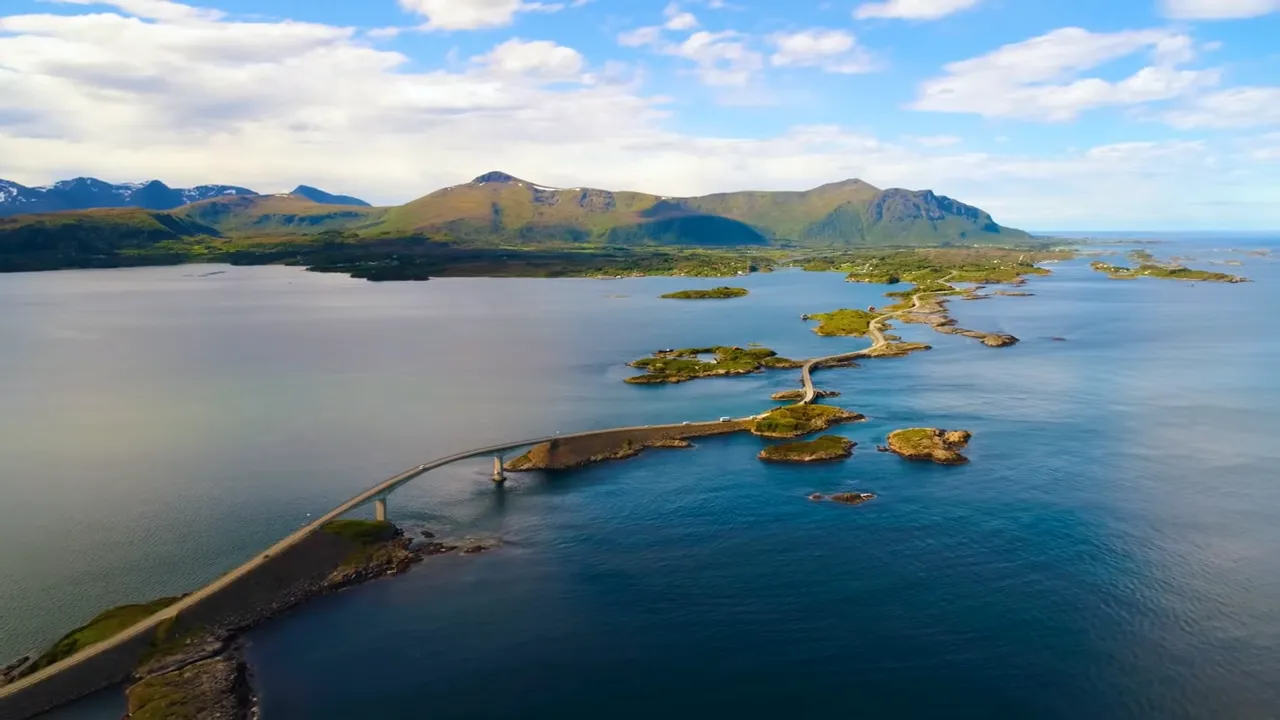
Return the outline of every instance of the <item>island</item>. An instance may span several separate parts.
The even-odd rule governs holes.
[[[829,496],[819,492],[809,494],[808,499],[814,502],[820,502],[827,500],[838,504],[849,505],[859,505],[868,501],[876,498],[876,494],[865,492],[846,492],[836,493]]]
[[[826,336],[851,336],[860,337],[865,336],[869,331],[872,323],[882,315],[869,310],[851,309],[839,309],[832,312],[806,315],[806,319],[819,321],[819,325],[812,330],[819,335]]]
[[[832,435],[826,435],[810,441],[803,441],[779,444],[764,448],[758,455],[758,459],[768,462],[807,463],[845,459],[851,457],[856,443],[843,437]]]
[[[1112,279],[1127,280],[1145,277],[1191,281],[1234,283],[1248,282],[1247,278],[1229,274],[1189,268],[1173,263],[1161,263],[1145,262],[1134,268],[1110,264],[1100,261],[1093,261],[1090,266],[1096,271],[1105,273]]]
[[[759,436],[780,439],[790,439],[807,435],[827,429],[835,424],[865,420],[863,415],[833,406],[797,404],[776,408],[752,420],[749,426],[751,432]]]
[[[970,432],[962,430],[950,431],[934,428],[908,428],[894,431],[888,435],[887,444],[888,450],[908,460],[924,460],[946,465],[954,465],[967,463],[969,459],[957,451],[966,447],[972,436]]]
[[[663,299],[728,299],[742,297],[748,295],[748,291],[744,288],[721,286],[712,289],[696,290],[687,290],[670,293],[659,296]]]
[[[767,368],[797,368],[803,366],[801,362],[779,357],[775,351],[767,348],[745,348],[729,346],[659,350],[651,356],[628,363],[632,367],[645,370],[646,374],[628,378],[624,381],[631,384],[681,383],[699,378],[740,375],[760,372]]]

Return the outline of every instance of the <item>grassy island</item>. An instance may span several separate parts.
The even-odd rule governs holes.
[[[813,331],[819,335],[826,336],[850,336],[861,337],[866,335],[869,331],[871,324],[880,314],[866,310],[858,309],[840,309],[827,313],[808,315],[809,319],[815,320],[820,323]]]
[[[777,391],[771,395],[771,399],[777,401],[798,401],[804,399],[806,392],[802,389]],[[841,395],[840,391],[826,390],[816,390],[815,398],[828,398],[837,397]]]
[[[890,284],[909,282],[918,284],[950,275],[956,282],[997,283],[1021,283],[1024,276],[1048,274],[1048,270],[1038,267],[1036,263],[1072,257],[1071,253],[1036,248],[1022,249],[990,248],[922,248],[913,250],[884,250],[866,249],[808,258],[802,265],[806,271],[838,271],[847,273],[846,279],[851,282]]]
[[[1145,277],[1192,281],[1236,283],[1247,282],[1246,278],[1229,274],[1189,268],[1183,266],[1171,264],[1144,263],[1135,268],[1115,265],[1095,260],[1091,265],[1094,270],[1105,273],[1112,279],[1134,279]]]
[[[743,288],[723,286],[704,290],[686,290],[665,294],[659,297],[665,299],[728,299],[742,297],[748,295],[748,291]]]
[[[856,443],[843,437],[831,435],[827,435],[813,440],[779,444],[765,448],[757,455],[760,460],[768,462],[782,462],[805,463],[844,459],[852,456]]]
[[[947,431],[935,428],[911,428],[894,431],[888,437],[888,447],[890,451],[910,460],[928,460],[936,463],[953,465],[967,463],[968,459],[957,451],[966,447],[972,436],[970,432],[962,430],[954,431]]]
[[[840,408],[822,405],[791,405],[774,409],[752,422],[750,428],[752,433],[764,437],[786,439],[799,437],[824,430],[838,423],[858,421],[866,418],[862,415]]]
[[[740,375],[759,372],[767,368],[797,368],[803,364],[786,358],[778,357],[776,352],[767,348],[744,348],[728,346],[708,347],[658,351],[650,357],[630,362],[630,366],[647,371],[645,375],[626,378],[627,383],[638,384],[678,383],[704,377]]]

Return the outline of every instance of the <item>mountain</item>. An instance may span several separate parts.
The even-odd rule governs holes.
[[[189,203],[216,197],[238,195],[254,195],[253,191],[242,187],[223,185],[203,185],[186,189],[171,188],[158,180],[141,183],[112,184],[97,179],[80,177],[41,187],[28,187],[6,180],[0,180],[0,217],[24,214],[103,208],[132,207],[154,210],[169,210]]]
[[[564,189],[542,186],[496,171],[479,176],[469,183],[446,188],[387,211],[385,217],[364,229],[375,234],[419,233],[456,240],[500,242],[593,241],[615,244],[751,245],[786,243],[808,246],[1012,243],[1029,239],[1025,232],[1002,227],[980,209],[929,191],[881,190],[860,180],[847,180],[804,191],[772,192],[752,191],[683,198],[585,188]]]
[[[316,203],[332,205],[345,205],[369,207],[370,203],[351,196],[332,194],[311,186],[299,185],[289,194],[306,198]]]
[[[305,233],[329,230],[354,229],[378,220],[386,213],[386,209],[363,206],[332,204],[320,204],[303,195],[289,193],[274,195],[227,196],[200,201],[175,209],[173,215],[198,224],[214,228],[223,233],[255,234],[260,235],[284,232]]]

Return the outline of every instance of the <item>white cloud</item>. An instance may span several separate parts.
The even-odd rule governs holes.
[[[1049,121],[1069,121],[1088,110],[1108,106],[1128,106],[1176,98],[1218,82],[1218,72],[1211,70],[1185,70],[1178,67],[1193,58],[1193,43],[1189,37],[1166,30],[1129,31],[1113,33],[1094,33],[1078,28],[1064,28],[1022,42],[1004,46],[986,55],[945,65],[946,75],[923,82],[913,107],[919,110],[978,114],[988,117],[1010,117]],[[1079,74],[1146,49],[1152,53],[1154,63],[1119,81],[1110,81],[1095,77],[1078,78]]]
[[[957,136],[949,135],[936,135],[934,136],[918,136],[910,138],[915,143],[927,148],[947,147],[957,145],[963,142],[963,139]]]
[[[618,43],[625,47],[640,47],[659,44],[662,40],[662,28],[658,26],[645,26],[620,33],[618,37]]]
[[[881,2],[864,3],[855,9],[854,16],[859,19],[884,18],[918,20],[936,20],[977,6],[981,0],[885,0]]]
[[[564,3],[529,2],[525,0],[399,0],[401,7],[407,11],[422,15],[427,18],[426,28],[437,30],[467,30],[508,26],[514,22],[516,15],[521,12],[540,11],[546,12],[559,10],[564,7]],[[164,2],[164,0],[145,0],[151,2]],[[576,1],[575,5],[585,4]]]
[[[1207,128],[1232,128],[1274,125],[1280,125],[1280,87],[1237,87],[1197,97],[1186,106],[1169,112],[1163,117],[1169,124],[1180,129]]]
[[[699,24],[697,18],[691,13],[681,10],[677,3],[672,2],[664,10],[665,21],[663,27],[669,30],[676,31],[685,31],[695,29]]]
[[[763,68],[763,55],[749,47],[747,36],[734,31],[711,32],[699,30],[680,43],[663,48],[663,53],[687,59],[695,63],[697,67],[696,73],[704,84],[714,86],[734,86],[739,87],[747,85],[755,74]]]
[[[515,37],[496,47],[488,54],[475,58],[475,62],[495,72],[551,80],[569,80],[581,78],[585,63],[583,56],[575,50],[549,41],[538,41],[526,42]]]
[[[1161,9],[1166,17],[1191,20],[1217,20],[1253,18],[1280,11],[1280,0],[1162,0]]]
[[[868,53],[858,45],[854,34],[842,30],[813,29],[792,33],[780,33],[770,36],[769,40],[776,48],[770,59],[770,64],[776,67],[819,67],[829,72],[848,74],[869,72],[875,69],[875,64]]]
[[[175,20],[148,22],[107,13],[79,16],[30,15],[0,16],[0,151],[6,178],[33,185],[82,174],[117,181],[158,177],[178,186],[222,181],[271,192],[306,183],[384,203],[399,203],[494,168],[550,185],[626,188],[676,196],[748,188],[799,189],[854,176],[884,187],[931,188],[988,210],[1007,225],[1050,227],[1140,227],[1155,219],[1171,226],[1199,223],[1206,203],[1273,198],[1279,188],[1276,177],[1255,176],[1246,186],[1227,184],[1228,172],[1253,172],[1203,143],[1132,143],[1039,157],[971,152],[943,144],[892,142],[839,126],[800,126],[758,137],[672,130],[667,100],[645,94],[629,72],[607,66],[568,84],[547,81],[583,73],[580,57],[572,49],[541,42],[508,42],[451,70],[417,70],[403,54],[367,46],[353,29],[301,22],[252,22],[177,18],[174,8]],[[707,37],[685,48],[690,55],[733,64],[736,53],[717,48],[740,37]],[[1280,205],[1260,203],[1256,213],[1215,215],[1263,227],[1280,225]]]

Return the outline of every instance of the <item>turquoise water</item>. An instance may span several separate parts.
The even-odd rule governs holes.
[[[1280,262],[1220,251],[1261,241],[1213,238],[1157,248],[1158,253],[1244,261],[1249,286],[1109,281],[1075,261],[1026,287],[1037,296],[952,304],[962,326],[1015,333],[1024,343],[1000,350],[906,325],[900,334],[934,344],[932,352],[816,374],[819,386],[844,392],[836,401],[871,418],[839,431],[860,443],[853,460],[837,465],[785,468],[756,461],[761,440],[734,436],[551,477],[522,475],[495,491],[484,459],[435,471],[392,496],[391,516],[405,526],[502,535],[507,546],[487,556],[434,558],[405,576],[312,602],[249,636],[266,718],[738,715],[1269,717],[1280,711],[1280,489],[1276,485],[1280,350]],[[447,280],[383,286],[277,268],[238,268],[204,279],[185,268],[0,276],[1,336],[0,396],[7,398],[0,439],[0,651],[11,656],[47,641],[103,606],[193,588],[376,479],[458,448],[555,431],[746,414],[768,406],[769,392],[798,386],[798,370],[661,387],[627,387],[625,361],[664,347],[759,342],[792,357],[823,355],[862,341],[815,337],[799,314],[883,304],[882,287],[843,283],[838,275],[784,272],[741,279],[753,295],[724,303],[658,301],[657,294],[717,281]],[[889,429],[920,424],[973,430],[968,467],[912,465],[873,450]],[[880,498],[856,509],[807,502],[809,491],[870,490]],[[109,695],[63,713],[63,717],[119,717]]]

